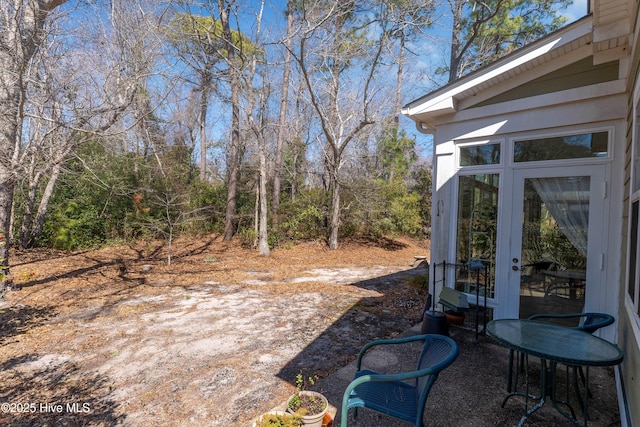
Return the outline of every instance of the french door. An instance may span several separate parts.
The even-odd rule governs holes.
[[[496,310],[494,317],[525,318],[536,313],[558,313],[581,312],[587,308],[596,310],[605,288],[603,281],[606,276],[605,271],[607,215],[605,200],[607,196],[606,165],[591,166],[527,168],[504,171],[513,177],[506,180],[505,194],[510,197],[510,203],[500,203],[501,210],[500,215],[505,233],[499,233],[496,266]]]

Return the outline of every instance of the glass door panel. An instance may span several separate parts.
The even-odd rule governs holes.
[[[589,176],[572,176],[568,177],[524,178],[522,220],[522,244],[520,264],[520,302],[519,317],[525,318],[538,313],[572,313],[584,311],[585,299],[591,180]]]
[[[494,298],[496,250],[497,239],[499,180],[499,174],[487,173],[489,174],[459,175],[456,250],[456,263],[460,267],[456,268],[455,289],[467,293],[475,293],[478,282],[483,286],[487,282],[487,298]],[[479,269],[489,277],[479,278],[478,273]],[[484,288],[480,294],[484,295]]]

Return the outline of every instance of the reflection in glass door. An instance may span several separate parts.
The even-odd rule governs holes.
[[[585,300],[587,257],[589,222],[590,176],[562,177],[525,178],[522,218],[522,248],[520,264],[520,318],[526,318],[535,313],[573,313],[583,311]]]
[[[462,292],[469,293],[476,293],[476,286],[481,285],[482,290],[478,293],[484,297],[484,287],[486,282],[486,298],[494,298],[494,292],[497,237],[499,181],[501,176],[496,173],[484,173],[480,174],[459,176],[457,228],[456,233],[456,264],[459,268],[456,273],[454,288]],[[486,277],[478,277],[479,269]]]

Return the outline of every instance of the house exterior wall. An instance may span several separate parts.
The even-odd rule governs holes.
[[[611,156],[607,164],[606,214],[603,218],[602,249],[606,275],[597,276],[601,288],[586,306],[616,315],[616,324],[600,331],[602,337],[618,344],[625,353],[624,361],[615,369],[621,408],[622,426],[640,426],[640,302],[631,300],[627,291],[630,266],[640,274],[640,266],[628,259],[630,241],[630,204],[640,198],[640,2],[629,0],[596,0],[592,2],[594,14],[510,57],[491,65],[482,73],[478,73],[423,97],[407,105],[403,111],[414,119],[422,131],[428,130],[434,134],[434,171],[431,256],[431,263],[455,260],[457,193],[457,175],[466,172],[457,166],[457,144],[487,141],[509,144],[514,137],[532,137],[607,128],[612,130]],[[503,173],[508,179],[510,164],[503,158],[501,164],[478,167],[473,173]],[[559,39],[563,44],[557,55],[527,56]],[[587,86],[569,82],[577,73],[592,73]],[[509,262],[509,252],[497,255],[496,262]],[[553,88],[545,84],[545,78],[554,77]],[[592,58],[593,70],[584,67],[588,58]],[[503,198],[516,193],[506,192],[499,203],[510,203]],[[439,271],[434,271],[434,282],[440,283]],[[613,74],[612,61],[617,65],[618,78]],[[495,267],[509,270],[510,264]],[[590,159],[580,167],[589,168]],[[519,215],[507,209],[507,215]],[[501,304],[498,297],[492,305]]]
[[[626,84],[623,79],[558,92],[466,109],[450,115],[440,117],[435,121],[434,148],[434,185],[432,223],[431,263],[453,262],[455,258],[455,230],[457,203],[457,177],[460,170],[457,164],[456,144],[477,141],[490,141],[510,144],[511,138],[518,135],[555,134],[569,132],[580,132],[586,129],[611,128],[613,138],[608,170],[619,171],[624,170],[624,154],[627,108]],[[610,221],[603,239],[602,252],[607,255],[606,277],[602,277],[602,283],[620,283],[619,263],[622,229],[621,221]],[[620,218],[622,214],[623,188],[623,177],[618,173],[610,175],[607,213],[610,218]],[[614,286],[604,286],[593,299],[590,306],[609,313],[617,312],[619,303]],[[505,288],[499,289],[499,285],[504,286],[504,279],[499,284],[496,278],[496,291],[500,293],[489,305],[504,307]],[[501,166],[488,166],[486,170],[504,172],[509,166],[509,160],[503,158]],[[603,337],[615,340],[615,328],[608,328]],[[510,269],[510,265],[496,265],[496,270]],[[495,313],[499,317],[507,310],[498,308]],[[498,261],[510,260],[511,256],[504,254]],[[437,271],[435,277],[437,283],[442,283]],[[500,195],[508,200],[510,193]],[[435,288],[433,294],[438,295],[439,288]]]
[[[635,18],[631,22],[635,23],[632,34],[633,39],[627,91],[627,125],[625,139],[623,182],[624,192],[622,219],[623,228],[622,233],[623,237],[619,269],[623,272],[620,282],[618,322],[618,344],[625,354],[625,358],[620,366],[618,373],[621,394],[626,403],[626,422],[632,426],[640,425],[640,396],[640,324],[637,312],[628,304],[627,289],[628,268],[629,264],[628,256],[629,238],[629,223],[630,201],[633,158],[634,129],[639,125],[635,121],[634,106],[640,102],[640,50],[637,45],[640,40],[638,21],[638,2],[628,2],[629,7],[633,9],[632,14]]]

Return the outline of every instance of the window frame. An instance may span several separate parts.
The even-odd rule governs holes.
[[[497,139],[489,139],[491,138],[473,141],[466,140],[464,141],[454,141],[455,149],[455,170],[458,171],[464,169],[467,174],[483,173],[475,171],[495,170],[500,169],[505,165],[505,141],[503,138]],[[488,146],[490,145],[498,145],[500,150],[500,157],[497,163],[474,165],[461,165],[462,158],[461,149],[478,146]]]
[[[633,107],[631,153],[629,190],[628,209],[627,213],[628,223],[627,227],[628,233],[627,249],[625,270],[624,297],[625,305],[630,319],[634,319],[637,327],[640,328],[640,92],[637,88],[636,90]],[[632,294],[630,291],[630,280],[634,279]],[[634,204],[637,204],[638,214],[634,216]],[[631,259],[631,255],[635,253],[635,260]],[[631,235],[635,228],[636,236]],[[634,270],[633,275],[631,271],[632,267]],[[635,242],[635,248],[631,247]]]
[[[512,138],[512,145],[511,162],[514,164],[534,164],[550,162],[566,163],[569,161],[574,161],[578,160],[583,161],[588,161],[591,159],[611,159],[611,153],[610,155],[612,133],[611,129],[599,129],[601,130],[582,131],[567,133],[563,133],[555,135],[548,135],[543,137],[523,138]],[[570,157],[542,159],[526,160],[520,161],[516,160],[516,145],[519,143],[533,143],[551,139],[561,139],[573,137],[592,135],[592,136],[598,134],[606,134],[606,154],[601,156]]]

